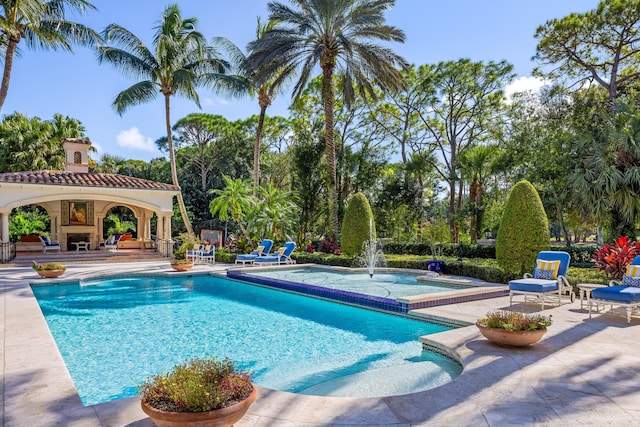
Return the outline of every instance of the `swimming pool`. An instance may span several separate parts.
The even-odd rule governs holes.
[[[505,295],[505,289],[497,290],[489,286],[482,286],[459,283],[459,281],[449,279],[444,284],[440,278],[435,280],[416,270],[407,274],[407,270],[393,269],[377,270],[371,279],[367,270],[320,266],[310,264],[293,267],[256,268],[233,268],[227,270],[227,277],[245,282],[336,301],[391,312],[405,314],[421,308],[501,296]]]
[[[33,290],[62,356],[84,404],[89,405],[136,395],[139,384],[148,376],[170,368],[188,358],[207,355],[232,358],[243,368],[253,370],[256,384],[269,388],[305,394],[352,397],[396,395],[425,390],[444,384],[459,375],[462,368],[456,361],[422,349],[417,337],[451,329],[453,325],[440,325],[253,286],[218,277],[198,276],[185,278],[134,277],[47,286],[33,285]]]
[[[295,268],[249,271],[245,271],[247,275],[255,275],[293,282],[319,286],[326,288],[354,292],[384,298],[390,298],[394,299],[405,296],[443,292],[462,288],[458,286],[419,281],[416,273],[384,272],[376,272],[371,278],[367,271],[360,270],[350,271],[330,269],[318,267],[304,267],[302,268]]]

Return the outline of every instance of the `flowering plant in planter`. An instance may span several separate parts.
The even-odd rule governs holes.
[[[54,270],[66,270],[66,269],[63,264],[55,263],[49,263],[41,264],[34,261],[32,261],[32,268],[37,271]]]
[[[553,323],[551,316],[546,316],[538,314],[531,314],[514,311],[499,310],[488,312],[485,317],[478,320],[477,323],[483,326],[490,328],[504,329],[510,331],[521,331],[544,330]]]
[[[234,363],[228,359],[219,360],[215,358],[195,358],[175,367],[169,373],[152,376],[139,387],[143,403],[160,410],[168,412],[187,413],[207,412],[229,407],[247,399],[253,394],[254,388],[249,372],[237,370]]]

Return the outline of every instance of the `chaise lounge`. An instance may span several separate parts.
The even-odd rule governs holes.
[[[257,257],[254,262],[257,264],[268,265],[295,264],[295,260],[292,259],[291,256],[296,247],[296,242],[285,242],[275,255]]]
[[[570,257],[569,253],[562,251],[542,251],[537,254],[536,264],[532,275],[526,273],[522,279],[513,280],[509,282],[509,287],[510,307],[512,304],[513,297],[517,295],[524,295],[525,301],[533,300],[541,303],[541,309],[544,309],[545,302],[552,303],[562,304],[562,297],[568,297],[572,303],[575,299],[575,294],[566,277],[570,262]]]
[[[256,258],[264,256],[269,256],[271,250],[273,246],[273,240],[269,239],[263,239],[257,249],[253,251],[248,254],[242,254],[237,256],[235,260],[235,264],[239,264],[241,263],[243,267],[247,264],[252,265],[256,259]]]
[[[593,305],[601,305],[599,304],[623,307],[626,311],[627,323],[630,323],[632,315],[634,311],[640,311],[640,256],[636,256],[627,268],[626,273],[623,277],[621,282],[615,281],[610,281],[610,286],[595,289],[591,292],[591,296],[589,306],[589,318],[591,318]]]

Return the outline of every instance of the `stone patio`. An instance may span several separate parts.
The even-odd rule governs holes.
[[[553,315],[554,323],[541,342],[528,348],[509,349],[491,345],[471,326],[430,336],[430,341],[457,354],[464,365],[464,372],[452,382],[436,389],[403,396],[352,399],[306,396],[260,388],[258,398],[237,427],[292,426],[416,426],[594,425],[635,426],[640,418],[640,319],[634,317],[629,325],[619,313],[595,313],[591,320],[577,301],[571,304],[545,309],[543,313]],[[132,398],[86,407],[82,404],[29,286],[39,280],[31,268],[20,266],[0,266],[2,301],[0,305],[3,373],[2,394],[2,426],[13,426],[133,426],[140,427],[153,425],[139,407],[139,398]],[[185,274],[172,272],[167,261],[119,262],[69,265],[64,280],[103,275],[143,272],[150,273]],[[489,310],[509,307],[507,297],[418,310],[420,314],[462,320],[472,323]],[[217,264],[213,266],[196,265],[192,272],[223,271],[230,266]],[[520,311],[539,311],[539,304],[513,304]]]

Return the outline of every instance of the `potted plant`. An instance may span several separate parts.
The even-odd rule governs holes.
[[[32,260],[32,267],[41,277],[48,278],[53,278],[61,276],[65,272],[66,268],[62,264],[56,263],[50,263],[40,264]]]
[[[175,367],[168,373],[149,377],[139,388],[142,409],[158,427],[179,426],[231,426],[242,418],[257,396],[257,391],[248,372],[236,369],[235,363],[228,359],[219,360],[215,358],[195,358]]]
[[[526,346],[538,342],[547,331],[547,327],[552,324],[551,316],[546,316],[538,314],[531,314],[514,311],[499,310],[488,312],[486,316],[477,321],[476,325],[480,332],[490,341],[500,345],[511,346]]]
[[[193,260],[186,257],[187,251],[193,249],[195,245],[199,244],[199,239],[193,234],[187,233],[183,233],[178,236],[178,240],[181,242],[179,247],[174,251],[173,258],[171,262],[171,266],[174,270],[179,271],[185,271],[190,270],[193,266]]]

